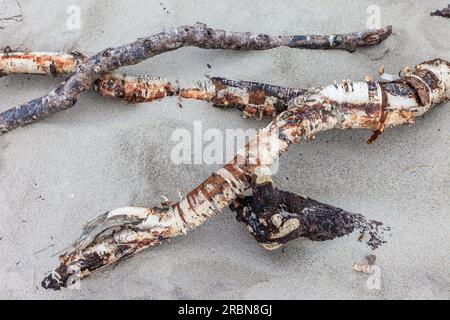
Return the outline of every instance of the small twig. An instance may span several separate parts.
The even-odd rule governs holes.
[[[328,36],[318,35],[296,36],[272,36],[260,34],[229,32],[207,28],[205,24],[198,23],[193,26],[183,26],[168,32],[163,32],[147,38],[139,39],[135,42],[115,48],[109,48],[86,60],[76,67],[76,72],[56,89],[47,95],[33,100],[29,102],[6,111],[0,114],[0,134],[6,133],[20,126],[28,124],[51,114],[68,109],[75,105],[81,93],[90,88],[97,79],[123,66],[134,65],[147,59],[163,53],[175,50],[182,47],[191,46],[208,49],[247,50],[265,50],[285,46],[293,48],[312,49],[343,49],[351,52],[357,48],[376,44],[387,38],[392,32],[392,26],[376,30]]]

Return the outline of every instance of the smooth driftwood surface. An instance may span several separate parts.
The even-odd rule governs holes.
[[[261,34],[230,32],[208,28],[205,24],[198,23],[193,26],[183,26],[167,32],[163,32],[146,38],[139,39],[135,42],[115,48],[106,49],[75,67],[75,73],[56,89],[47,95],[33,100],[29,102],[6,111],[0,114],[0,134],[4,134],[18,127],[35,121],[48,115],[73,107],[81,93],[90,88],[98,78],[123,66],[134,65],[156,55],[188,46],[194,46],[207,49],[248,50],[265,50],[284,46],[292,48],[311,49],[343,49],[351,52],[357,48],[376,44],[387,38],[392,32],[391,26],[377,30],[357,32],[327,36],[319,35],[273,36]],[[59,69],[50,65],[47,69],[51,72]],[[2,73],[14,73],[14,70],[8,71],[4,67]],[[30,65],[34,64],[32,59]]]
[[[437,10],[431,13],[430,15],[433,16],[439,16],[447,18],[450,18],[450,3],[447,8],[443,8],[442,10]]]
[[[292,144],[313,136],[321,131],[336,129],[363,128],[373,130],[376,136],[382,132],[386,127],[413,123],[415,118],[429,111],[433,106],[450,100],[450,62],[439,59],[418,64],[414,71],[403,74],[401,80],[389,82],[346,82],[310,90],[303,95],[295,97],[290,102],[290,108],[281,114],[270,124],[259,132],[235,158],[184,197],[180,202],[173,204],[166,202],[163,207],[147,208],[125,208],[112,211],[100,216],[87,225],[81,238],[64,254],[60,257],[60,266],[41,282],[45,288],[58,289],[70,285],[71,281],[86,277],[92,272],[152,246],[159,244],[162,240],[185,234],[189,231],[203,224],[207,219],[231,205],[235,208],[239,201],[252,186],[262,177],[271,175],[270,168],[274,161]],[[338,231],[322,236],[311,227],[305,228],[301,225],[302,221],[312,221],[320,224],[314,228],[328,230],[320,225],[321,219],[305,220],[298,218],[298,210],[289,207],[286,215],[293,214],[293,219],[271,219],[270,233],[278,236],[271,238],[256,238],[267,248],[277,248],[288,240],[299,236],[322,240],[350,232],[360,225],[353,219],[347,219],[333,209],[327,217],[331,218],[334,213],[339,215],[334,221],[338,226]],[[372,228],[365,230],[361,228],[372,236],[376,230]],[[310,202],[304,206],[318,206],[317,202]],[[325,219],[324,223],[331,228],[334,225]],[[369,241],[369,245],[378,243]],[[252,224],[247,221],[252,229]]]

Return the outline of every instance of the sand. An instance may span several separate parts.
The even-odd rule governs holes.
[[[449,251],[450,246],[450,104],[443,105],[417,121],[415,126],[390,129],[372,146],[365,144],[370,132],[359,130],[327,132],[319,135],[316,141],[295,146],[282,159],[276,181],[281,188],[302,194],[384,222],[392,228],[387,244],[377,252],[381,289],[369,289],[367,282],[369,276],[352,271],[352,263],[373,252],[356,240],[357,234],[323,244],[300,239],[275,252],[265,252],[228,210],[192,233],[145,252],[82,282],[80,290],[45,291],[39,284],[44,275],[57,264],[56,254],[80,235],[82,224],[109,209],[125,206],[155,206],[162,194],[176,200],[178,191],[187,192],[220,165],[176,165],[169,159],[175,143],[170,140],[173,131],[182,127],[193,132],[194,121],[201,121],[204,129],[216,128],[222,131],[233,128],[256,129],[263,125],[257,121],[242,119],[237,111],[212,108],[204,102],[184,101],[180,110],[175,99],[129,107],[89,92],[80,99],[76,107],[0,137],[0,298],[63,299],[200,299],[204,298],[265,299],[450,299]],[[347,32],[366,28],[369,7],[373,1],[235,1],[212,0],[198,1],[71,1],[81,9],[81,30],[67,29],[68,5],[60,1],[47,1],[3,0],[0,4],[0,46],[47,51],[75,50],[88,54],[181,25],[202,21],[215,28],[280,34]],[[376,79],[379,67],[384,65],[388,73],[396,73],[405,65],[412,65],[437,57],[450,59],[449,20],[428,15],[430,11],[447,6],[446,1],[375,1],[381,10],[381,24],[393,24],[394,35],[381,45],[351,54],[340,51],[308,51],[283,48],[262,52],[226,52],[186,48],[160,56],[125,70],[131,74],[148,74],[186,81],[201,79],[206,74],[298,87],[316,86],[346,79],[359,80],[370,74]],[[0,111],[47,93],[62,80],[36,76],[12,76],[0,79]],[[12,21],[8,18],[18,11],[22,16]]]

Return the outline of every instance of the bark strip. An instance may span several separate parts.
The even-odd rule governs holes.
[[[273,163],[290,145],[311,137],[322,131],[333,129],[363,128],[376,131],[390,126],[412,123],[414,118],[428,112],[433,106],[450,100],[450,63],[440,59],[435,59],[416,66],[415,70],[404,75],[401,80],[390,82],[356,82],[331,85],[308,91],[305,95],[293,98],[290,103],[292,107],[278,116],[273,122],[259,132],[235,158],[176,204],[165,203],[162,208],[128,208],[115,210],[101,216],[88,224],[81,238],[75,244],[73,248],[60,257],[60,266],[45,279],[42,284],[45,288],[58,289],[68,286],[71,280],[85,277],[94,271],[159,243],[164,239],[180,235],[201,225],[204,221],[233,203],[239,197],[244,196],[245,191],[252,187],[255,177],[261,176],[258,171],[262,167],[270,168]],[[328,214],[299,219],[295,222],[281,221],[279,232],[284,229],[283,237],[271,239],[269,247],[280,247],[286,240],[306,235],[318,239],[341,235],[366,226],[364,221],[354,218],[345,224],[347,214],[328,208]],[[332,215],[338,215],[339,221],[343,221],[345,228],[327,234],[326,230],[335,226],[327,220]],[[370,222],[367,230],[376,236],[377,231]],[[301,200],[295,199],[290,201],[302,208]],[[299,215],[296,208],[289,208],[288,212]],[[306,206],[320,206],[315,202],[307,202]],[[301,225],[302,221],[311,224],[305,227]],[[291,195],[281,194],[286,200]]]
[[[377,30],[327,36],[318,35],[296,36],[272,36],[260,34],[229,32],[209,28],[204,24],[198,23],[193,26],[183,26],[167,32],[163,32],[146,38],[139,39],[135,42],[115,48],[108,48],[86,60],[76,68],[76,72],[56,89],[47,95],[33,100],[29,102],[6,111],[0,114],[0,134],[4,134],[18,127],[35,121],[51,114],[71,108],[76,102],[81,93],[90,88],[96,80],[120,67],[134,65],[161,53],[172,51],[187,46],[193,46],[205,49],[247,50],[265,50],[284,46],[292,48],[311,49],[340,49],[352,52],[357,48],[376,44],[387,38],[392,32],[391,26]]]

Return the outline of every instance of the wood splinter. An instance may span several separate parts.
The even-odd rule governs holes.
[[[289,146],[323,131],[334,129],[364,128],[371,130],[378,130],[381,124],[386,127],[412,123],[415,117],[423,115],[436,105],[450,100],[450,63],[440,58],[417,65],[415,69],[401,79],[391,82],[359,82],[336,84],[310,90],[290,101],[290,107],[265,128],[260,130],[244,149],[238,153],[232,161],[216,172],[176,203],[153,208],[123,208],[106,213],[87,225],[81,238],[61,257],[59,266],[45,278],[42,284],[45,288],[58,290],[71,284],[72,280],[85,278],[96,270],[112,264],[152,246],[160,244],[162,240],[185,234],[199,226],[215,214],[221,212],[240,198],[254,185],[255,177],[262,176],[259,172],[262,167],[270,167]],[[370,233],[369,245],[376,246],[382,243],[378,232],[383,231],[378,224],[316,202],[312,202],[284,192],[278,192],[279,203],[283,204],[290,201],[299,206],[320,208],[315,215],[308,216],[294,208],[286,208],[287,214],[293,214],[296,220],[273,217],[270,210],[267,217],[277,229],[267,230],[269,239],[261,238],[266,247],[276,247],[284,240],[304,236],[319,240],[347,234],[356,228]],[[253,209],[248,199],[241,207]],[[247,219],[250,226],[254,222],[242,213],[243,220]],[[268,190],[256,189],[256,196]],[[331,217],[338,217],[337,225],[333,224]],[[266,188],[272,188],[272,192],[277,192],[269,183]],[[310,225],[303,230],[302,222]],[[271,241],[270,231],[275,237],[275,241]],[[265,182],[256,179],[258,186]],[[349,224],[345,223],[346,217],[350,217]]]

